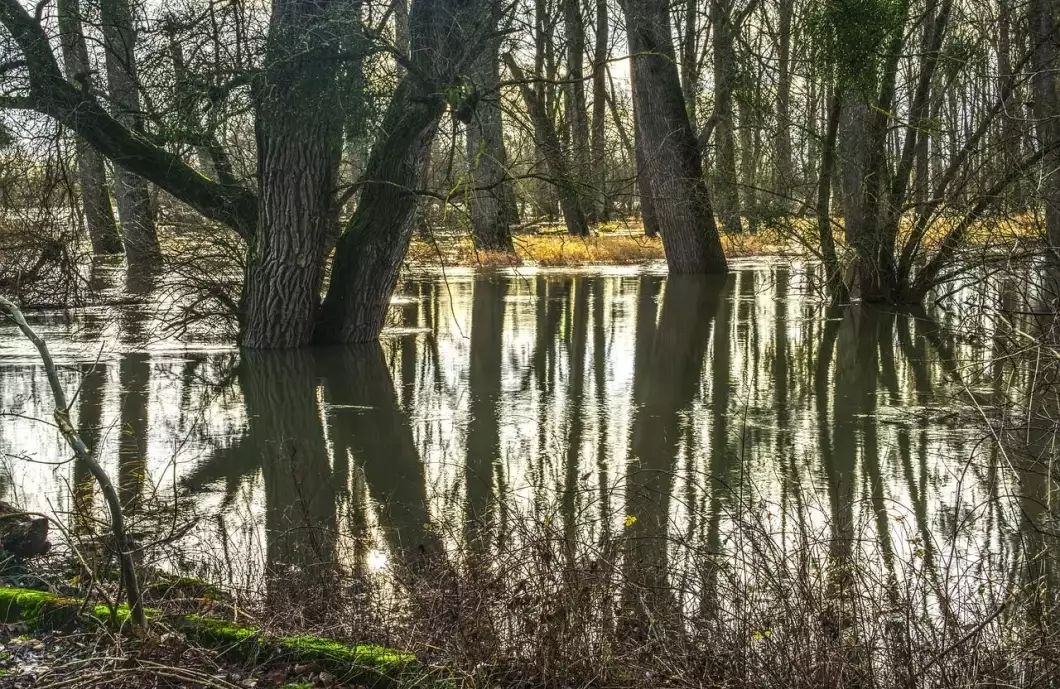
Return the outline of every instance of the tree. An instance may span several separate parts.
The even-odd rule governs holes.
[[[671,33],[668,4],[659,0],[625,0],[625,11],[638,120],[635,135],[643,138],[649,185],[671,273],[725,273],[727,266],[712,212],[710,197],[704,182],[699,147],[688,120],[677,70]]]
[[[249,243],[242,309],[241,343],[256,348],[297,347],[314,339],[350,342],[377,338],[409,239],[427,152],[438,121],[448,104],[459,110],[468,94],[460,87],[469,56],[477,53],[493,30],[481,20],[495,0],[447,0],[437,3],[414,3],[409,18],[410,51],[396,56],[406,71],[384,117],[383,132],[367,164],[356,211],[337,242],[328,298],[320,304],[328,236],[335,236],[337,169],[341,145],[341,121],[337,104],[338,64],[356,56],[340,48],[342,31],[361,29],[332,21],[335,16],[350,17],[338,0],[277,0],[271,15],[262,69],[236,82],[252,86],[258,143],[256,193],[235,180],[210,180],[152,140],[131,120],[136,110],[127,106],[120,117],[109,116],[94,96],[63,80],[41,21],[27,12],[17,0],[0,0],[0,20],[23,55],[16,66],[23,80],[23,95],[8,97],[3,104],[35,110],[68,126],[118,166],[151,182],[209,217],[229,225]],[[110,8],[115,40],[123,36],[121,9]],[[116,73],[128,77],[129,62],[115,62]],[[364,35],[360,51],[380,50]]]
[[[607,0],[596,0],[596,31],[594,43],[592,82],[593,88],[592,118],[590,163],[594,176],[593,182],[596,186],[592,214],[598,220],[608,220],[610,212],[607,188],[608,183],[605,133],[605,121],[607,110],[607,63],[609,44],[609,20]]]
[[[123,251],[121,236],[116,225],[106,178],[104,158],[81,138],[77,137],[76,151],[81,194],[87,228],[94,253],[98,255],[118,254]],[[67,79],[89,92],[93,89],[94,78],[82,26],[79,0],[57,0],[57,12],[64,68]]]
[[[100,0],[100,16],[103,32],[108,89],[114,118],[130,131],[142,134],[144,130],[136,54],[137,33],[133,20],[132,8],[129,0]],[[117,205],[127,260],[131,266],[155,265],[161,261],[161,249],[158,241],[147,181],[132,171],[120,169],[116,172]]]
[[[535,139],[538,147],[544,157],[559,197],[560,205],[567,227],[568,233],[575,236],[589,236],[589,228],[579,188],[578,181],[571,164],[566,155],[542,92],[532,87],[531,82],[510,53],[504,56],[505,64],[517,82],[530,120],[534,130]]]
[[[733,95],[736,79],[735,30],[737,25],[732,16],[732,0],[712,0],[711,11],[715,90],[715,103],[711,119],[716,149],[713,184],[717,203],[717,212],[721,225],[726,232],[736,234],[742,231],[739,191],[737,172],[737,155]]]
[[[503,135],[499,63],[501,38],[497,36],[489,40],[486,48],[476,60],[473,72],[474,87],[480,94],[467,124],[467,154],[472,189],[467,193],[472,231],[476,247],[480,249],[509,252],[514,250],[509,227],[512,211],[507,195],[511,188],[508,182],[507,159]]]
[[[588,109],[585,88],[584,60],[585,50],[585,25],[582,15],[580,0],[562,0],[562,5],[567,52],[566,114],[570,129],[570,157],[573,180],[578,186],[578,195],[584,197],[589,196],[584,192],[589,178],[588,170],[591,163],[589,141]],[[588,203],[583,210],[592,214],[595,204]]]

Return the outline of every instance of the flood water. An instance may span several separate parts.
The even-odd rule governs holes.
[[[722,579],[754,596],[754,578],[775,564],[812,571],[841,556],[877,573],[882,586],[924,575],[926,598],[972,600],[969,610],[1002,596],[1020,551],[1027,488],[991,447],[967,391],[982,393],[971,373],[990,359],[994,345],[988,329],[962,340],[952,332],[961,310],[916,314],[853,307],[826,314],[805,264],[741,263],[726,280],[671,278],[645,270],[427,275],[402,283],[390,327],[378,346],[246,352],[201,333],[177,342],[166,334],[158,307],[138,305],[93,308],[70,314],[32,313],[31,321],[53,348],[86,442],[112,471],[142,541],[163,543],[152,554],[154,564],[253,592],[283,584],[293,572],[323,568],[329,578],[386,578],[397,569],[433,556],[462,562],[477,553],[510,569],[499,585],[513,587],[550,553],[588,572],[595,561],[623,562],[645,591],[672,586],[702,607],[709,581]],[[0,498],[55,515],[79,538],[98,529],[99,502],[51,424],[51,398],[34,352],[8,324],[0,326]]]

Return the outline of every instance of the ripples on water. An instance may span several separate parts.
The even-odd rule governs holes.
[[[914,596],[930,615],[958,618],[988,610],[1005,595],[1023,547],[1030,483],[1007,470],[963,396],[996,346],[984,324],[972,340],[958,341],[944,325],[960,314],[920,315],[851,307],[827,315],[811,289],[807,266],[770,263],[741,265],[725,280],[698,280],[627,271],[432,277],[406,280],[394,305],[395,326],[377,346],[246,352],[203,337],[185,344],[164,338],[156,309],[140,306],[94,308],[69,315],[31,314],[61,364],[86,440],[112,471],[143,541],[181,536],[150,555],[158,565],[258,593],[288,588],[296,576],[309,576],[328,592],[358,581],[401,597],[409,572],[439,572],[425,563],[494,568],[510,607],[532,588],[547,597],[580,585],[595,590],[592,616],[606,626],[610,608],[642,609],[646,619],[676,609],[689,616],[739,615],[755,601],[812,581],[843,586],[836,569],[858,569],[886,596]],[[99,525],[69,513],[100,511],[82,468],[68,462],[61,436],[44,422],[51,410],[45,377],[30,348],[5,324],[0,333],[0,436],[5,469],[0,498],[56,514],[82,537]]]

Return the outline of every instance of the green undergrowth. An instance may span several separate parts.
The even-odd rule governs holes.
[[[164,618],[158,610],[146,609],[147,616],[161,621],[184,634],[193,643],[219,651],[232,661],[256,664],[292,663],[316,663],[341,680],[371,687],[437,686],[445,681],[433,671],[418,663],[413,655],[383,647],[365,644],[351,646],[330,638],[311,636],[286,636],[198,614]],[[103,604],[90,605],[82,601],[42,591],[0,586],[0,622],[23,622],[33,630],[52,630],[103,624],[113,627],[125,624],[129,618],[129,608],[123,605],[114,610]]]

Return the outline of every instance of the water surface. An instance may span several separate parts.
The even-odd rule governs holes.
[[[430,560],[468,561],[479,554],[529,578],[534,567],[558,557],[573,571],[598,571],[601,561],[614,565],[642,605],[700,611],[715,607],[719,578],[752,594],[767,562],[818,573],[839,558],[874,568],[884,588],[917,573],[927,576],[930,599],[989,598],[1002,589],[1021,542],[1020,502],[1026,491],[983,445],[984,430],[966,401],[971,368],[991,358],[991,332],[960,342],[948,327],[960,312],[904,313],[853,306],[827,313],[814,289],[813,266],[767,262],[740,264],[727,279],[672,278],[642,270],[428,275],[403,282],[389,328],[380,345],[244,352],[202,331],[178,341],[169,335],[151,283],[127,286],[145,303],[30,316],[57,356],[85,440],[112,471],[142,541],[161,544],[149,552],[153,563],[255,593],[289,585],[296,573],[347,582],[418,571]],[[6,324],[0,326],[0,447],[4,462],[0,498],[57,515],[81,539],[99,531],[99,501],[52,426],[46,380],[31,348]],[[514,573],[499,585],[520,586]]]

